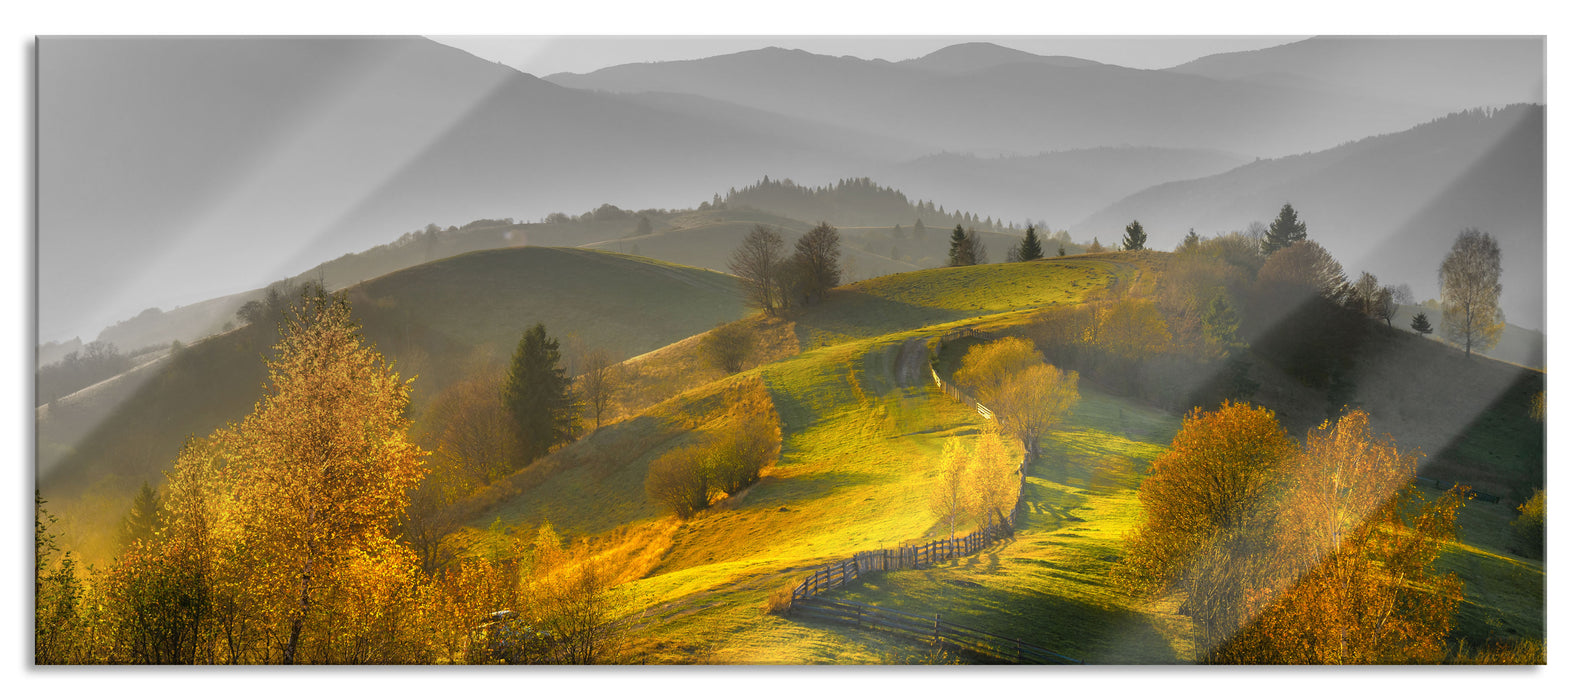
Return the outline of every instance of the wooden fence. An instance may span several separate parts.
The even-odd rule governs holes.
[[[931,616],[913,614],[876,606],[814,598],[809,598],[797,606],[799,615],[879,630],[908,637],[943,648],[950,648],[1012,663],[1053,664],[1080,664],[1084,662],[1017,639],[943,621],[937,613]]]
[[[927,618],[892,610],[816,598],[818,593],[843,587],[866,573],[920,568],[977,552],[994,542],[1012,535],[1025,491],[1025,476],[1032,455],[1025,455],[1018,468],[1022,477],[1009,516],[963,536],[939,539],[924,543],[861,553],[817,569],[792,589],[790,602],[792,610],[841,622],[868,623],[871,627],[909,634],[919,634],[919,621],[928,622]],[[959,649],[1019,663],[1077,663],[1081,662],[1011,638],[944,622],[935,613],[927,630],[933,642],[949,644]],[[965,392],[944,381],[931,366],[933,381],[946,395],[973,406],[986,420],[995,421],[993,412]],[[955,331],[939,340],[977,334],[971,328]]]
[[[947,382],[940,377],[935,369],[931,367],[930,372],[935,384],[943,393],[960,402],[974,407],[978,413],[991,422],[996,420],[995,414],[990,408],[979,402],[967,392]]]
[[[933,564],[974,553],[1003,537],[1014,518],[1014,513],[1005,525],[986,526],[961,537],[944,538],[917,545],[904,545],[896,548],[857,553],[850,557],[817,569],[792,590],[792,606],[820,592],[843,587],[863,574],[875,571],[889,571],[924,568]]]

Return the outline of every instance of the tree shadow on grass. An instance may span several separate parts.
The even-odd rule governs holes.
[[[850,289],[837,289],[832,291],[826,301],[795,316],[797,337],[804,348],[812,348],[846,339],[868,337],[909,330],[968,317],[968,312],[909,304]]]
[[[918,571],[867,575],[857,584],[827,594],[831,598],[892,609],[928,617],[938,612],[940,620],[1029,643],[1092,664],[1165,664],[1182,662],[1170,641],[1147,615],[1131,609],[1094,603],[1063,591],[1083,582],[1078,578],[1043,571],[1032,575],[1052,579],[1041,585],[1021,585],[1030,574],[1016,574],[1018,586],[999,586],[974,580],[985,568],[946,565]]]
[[[800,474],[792,476],[766,475],[755,485],[751,494],[737,507],[787,507],[792,508],[833,495],[837,490],[872,485],[886,482],[877,475],[859,472],[839,472],[828,471],[814,474]]]

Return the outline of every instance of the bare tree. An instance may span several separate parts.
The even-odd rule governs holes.
[[[609,407],[614,394],[620,365],[614,362],[608,352],[597,346],[583,352],[580,362],[583,371],[578,379],[578,387],[582,395],[584,404],[592,415],[595,430],[602,425],[602,420]]]
[[[1404,284],[1384,286],[1384,294],[1381,298],[1380,313],[1380,318],[1386,321],[1387,325],[1393,328],[1393,319],[1398,313],[1401,306],[1413,304],[1413,297],[1409,286]]]
[[[967,231],[966,242],[966,249],[971,261],[969,264],[985,264],[990,262],[986,251],[986,247],[981,237],[978,233],[975,228],[971,228]]]
[[[396,522],[398,531],[418,555],[420,564],[425,572],[433,573],[447,566],[457,556],[456,548],[445,540],[446,536],[462,524],[459,514],[451,507],[465,491],[464,481],[446,464],[432,469],[422,482],[409,494],[410,502]]]
[[[1475,229],[1466,229],[1461,232],[1440,268],[1441,302],[1443,307],[1441,332],[1454,342],[1463,346],[1468,357],[1473,349],[1486,349],[1498,343],[1504,327],[1504,315],[1499,306],[1501,268],[1501,253],[1498,243],[1488,233]]]
[[[820,302],[829,290],[839,285],[841,279],[839,234],[835,228],[827,223],[822,222],[802,236],[796,243],[793,259],[802,272],[801,276],[804,284],[803,293],[804,299],[810,302]]]
[[[776,292],[776,273],[784,254],[784,243],[780,236],[763,225],[755,225],[739,247],[732,252],[729,262],[730,271],[739,278],[744,292],[752,306],[773,314],[779,296]]]
[[[487,484],[504,475],[510,470],[515,441],[510,417],[501,398],[501,383],[492,368],[482,368],[470,376],[446,389],[431,403],[424,422],[435,450],[430,461],[436,468],[445,469],[475,484]]]
[[[1385,289],[1371,272],[1363,271],[1351,286],[1348,298],[1348,305],[1366,317],[1383,319],[1383,306],[1387,293]]]
[[[1317,296],[1336,303],[1344,300],[1348,290],[1348,283],[1342,266],[1320,245],[1310,240],[1303,239],[1279,248],[1270,257],[1258,274],[1257,283],[1260,295],[1269,294],[1291,297],[1290,301],[1299,301],[1312,296]]]

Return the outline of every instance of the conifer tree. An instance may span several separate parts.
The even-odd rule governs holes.
[[[1026,229],[1026,233],[1018,251],[1018,259],[1023,262],[1039,259],[1043,258],[1043,251],[1041,242],[1034,228],[1030,226]]]
[[[1433,328],[1426,316],[1426,312],[1419,312],[1413,316],[1411,323],[1411,328],[1422,336],[1427,334],[1433,332]]]
[[[1135,220],[1125,227],[1125,235],[1123,239],[1123,249],[1128,251],[1143,250],[1147,237],[1142,225]]]
[[[1228,294],[1222,289],[1210,300],[1203,318],[1203,335],[1222,349],[1227,350],[1235,347],[1239,344],[1238,337],[1240,318]]]
[[[972,265],[966,259],[970,250],[964,228],[959,223],[954,229],[950,237],[950,246],[948,256],[948,266]]]
[[[1307,238],[1307,228],[1305,222],[1299,221],[1296,212],[1290,203],[1286,203],[1282,207],[1275,221],[1270,224],[1261,243],[1261,250],[1264,255],[1268,256],[1296,242]]]
[[[159,527],[164,518],[164,506],[156,490],[145,480],[133,501],[131,509],[122,519],[120,537],[121,543],[124,548],[139,540],[150,539]]]
[[[572,382],[562,366],[558,340],[549,337],[543,324],[539,323],[524,332],[512,361],[503,390],[503,399],[517,433],[519,467],[545,455],[555,446],[572,440],[577,436],[580,410],[572,392]]]

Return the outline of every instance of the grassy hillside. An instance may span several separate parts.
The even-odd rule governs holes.
[[[392,273],[357,286],[352,292],[354,301],[363,300],[392,321],[419,323],[462,345],[510,356],[526,327],[542,321],[552,336],[565,340],[576,334],[588,345],[603,347],[620,359],[641,354],[741,316],[743,309],[735,279],[715,272],[609,252],[564,248],[512,248],[461,255]]]
[[[534,248],[519,248],[473,253],[406,270],[351,288],[348,295],[366,336],[405,377],[415,376],[414,413],[483,353],[504,361],[525,328],[540,320],[567,346],[573,330],[587,346],[603,346],[619,358],[651,350],[739,317],[742,311],[733,279],[717,273],[598,251]],[[81,405],[43,416],[37,425],[38,484],[74,539],[70,549],[93,557],[106,553],[101,535],[110,532],[143,480],[158,484],[186,436],[205,435],[226,422],[242,418],[260,396],[265,377],[262,360],[276,339],[273,328],[245,327],[195,343],[161,364],[122,402],[115,406]]]
[[[1029,334],[1048,305],[1080,303],[1126,279],[1141,294],[1170,258],[1160,253],[1107,253],[1021,263],[924,270],[872,279],[837,289],[823,304],[772,317],[755,316],[734,321],[752,328],[758,343],[745,371],[728,376],[699,359],[697,334],[626,360],[615,421],[459,503],[463,523],[450,542],[481,554],[548,523],[560,532],[587,538],[620,575],[616,593],[634,615],[633,651],[649,663],[905,663],[927,659],[930,651],[884,634],[764,611],[765,602],[816,567],[858,552],[939,537],[948,527],[928,507],[947,444],[992,434],[988,421],[903,369],[926,342],[964,325],[988,334]],[[926,570],[871,575],[833,597],[875,603],[1011,636],[1090,663],[1182,663],[1193,659],[1188,623],[1169,603],[1130,599],[1114,591],[1108,575],[1141,511],[1136,488],[1178,428],[1181,414],[1113,393],[1104,383],[1085,381],[1076,411],[1042,439],[1042,456],[1032,464],[1017,535],[969,557]],[[446,366],[468,345],[487,343],[508,314],[532,311],[526,300],[540,295],[559,304],[592,304],[599,293],[640,294],[704,294],[718,274],[595,251],[526,249],[462,256],[380,279],[357,291],[373,341],[399,363]],[[1406,382],[1415,371],[1447,373],[1448,348],[1397,333],[1401,344],[1379,344],[1362,367],[1389,382],[1359,372],[1358,404],[1402,425],[1427,420],[1474,458],[1481,450],[1508,462],[1512,446],[1532,448],[1530,426],[1508,424],[1508,409],[1482,410],[1472,401],[1446,401],[1444,384]],[[1441,565],[1468,579],[1457,635],[1475,645],[1500,638],[1543,638],[1544,564],[1508,554],[1508,505],[1474,502],[1465,511],[1464,541],[1448,548]],[[682,523],[648,500],[643,482],[655,457],[721,429],[732,415],[771,405],[783,433],[780,455],[758,483]],[[1262,358],[1258,401],[1277,407],[1293,432],[1308,413],[1322,412],[1323,397],[1276,378],[1275,362]],[[1476,396],[1510,384],[1522,370],[1479,358],[1457,387]],[[461,312],[420,324],[418,320],[461,307],[467,285],[499,292],[506,310]],[[939,347],[940,372],[949,374],[974,338]],[[588,334],[628,332],[635,320],[589,319]],[[602,285],[557,277],[557,266],[605,276]],[[1401,406],[1425,404],[1429,413],[1392,412],[1384,397],[1400,395]],[[1464,414],[1493,424],[1458,433],[1454,419]],[[241,363],[206,343],[193,347],[220,362]],[[82,498],[67,530],[87,522]],[[1005,440],[1009,470],[1021,453]],[[1529,387],[1517,381],[1511,407]],[[221,337],[239,341],[248,328]],[[125,509],[98,506],[111,517]]]
[[[1523,327],[1507,322],[1498,342],[1493,348],[1483,351],[1483,355],[1509,363],[1535,369],[1547,369],[1546,335],[1542,332]],[[1418,313],[1423,313],[1435,331],[1424,337],[1450,344],[1450,340],[1443,335],[1442,314],[1437,303],[1401,306],[1396,318],[1397,326],[1409,330],[1412,317]]]
[[[831,597],[923,614],[939,612],[942,620],[1016,638],[1092,664],[1162,664],[1188,662],[1192,657],[1189,623],[1166,607],[1146,605],[1117,592],[1109,583],[1110,565],[1123,554],[1122,539],[1141,515],[1136,491],[1152,458],[1164,450],[1180,425],[1179,417],[1103,393],[1088,385],[1073,415],[1043,439],[1044,454],[1031,465],[1022,520],[1015,538],[997,543],[978,553],[938,567],[873,576]]]
[[[813,224],[756,210],[740,209],[712,209],[704,211],[690,212],[671,218],[663,225],[656,225],[652,234],[589,242],[585,247],[636,255],[719,271],[727,271],[729,256],[754,225],[763,225],[780,232],[788,247]]]
[[[557,473],[539,482],[502,487],[490,506],[476,509],[458,539],[473,548],[486,548],[497,534],[529,530],[546,521],[565,531],[601,537],[610,549],[630,552],[632,579],[622,590],[650,610],[642,631],[643,650],[656,662],[707,661],[725,663],[883,662],[893,641],[845,630],[762,614],[763,600],[806,568],[852,552],[938,535],[941,525],[926,505],[942,450],[948,439],[975,436],[989,426],[976,413],[927,386],[898,379],[896,361],[906,340],[934,338],[948,323],[980,315],[1003,316],[1027,305],[1074,300],[1136,264],[1117,254],[1015,266],[994,265],[893,276],[841,289],[827,302],[777,322],[777,329],[790,325],[807,350],[723,380],[694,374],[698,387],[640,413],[552,456]],[[757,485],[692,521],[680,525],[648,504],[641,485],[650,460],[717,421],[752,385],[766,389],[781,420],[784,441],[779,461]],[[1083,437],[1095,460],[1152,448],[1127,438]],[[1093,416],[1107,416],[1115,399],[1094,398]],[[628,544],[635,535],[654,539],[641,548]],[[910,307],[911,314],[896,316],[897,307]]]
[[[798,322],[798,335],[806,346],[817,346],[959,320],[1059,303],[1073,303],[1123,277],[1131,276],[1147,264],[1146,257],[1133,254],[1096,254],[1043,259],[1029,263],[1007,263],[949,268],[936,268],[866,280],[834,290],[828,302],[809,313]]]

